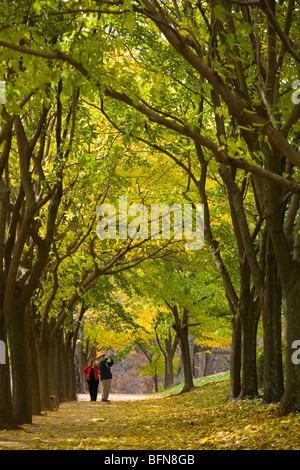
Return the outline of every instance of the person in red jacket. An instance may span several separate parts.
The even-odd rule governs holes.
[[[96,401],[97,399],[99,380],[99,366],[94,362],[96,361],[92,360],[91,365],[84,368],[83,371],[87,376],[88,386],[89,384],[89,390],[91,401]]]

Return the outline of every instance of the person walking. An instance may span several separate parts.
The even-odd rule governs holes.
[[[99,369],[100,371],[100,377],[103,389],[102,392],[102,399],[101,401],[105,402],[109,402],[108,398],[110,390],[112,377],[111,368],[113,366],[114,362],[111,356],[110,355],[107,359],[103,353],[100,357]]]
[[[98,388],[99,382],[99,366],[94,362],[96,361],[92,360],[91,365],[84,368],[83,371],[87,376],[88,386],[89,384],[89,390],[91,401],[97,401]]]

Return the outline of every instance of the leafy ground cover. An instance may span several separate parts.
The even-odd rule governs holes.
[[[111,403],[91,402],[81,399],[76,402],[61,403],[59,411],[50,412],[43,416],[34,416],[33,425],[22,425],[19,430],[0,431],[0,450],[9,449],[53,450],[57,449],[78,450],[90,449],[103,450],[217,450],[300,450],[300,414],[295,414],[282,418],[275,417],[275,405],[264,405],[260,400],[235,403],[228,401],[229,383],[225,376],[220,376],[221,381],[202,384],[189,393],[180,395],[156,396],[144,399],[133,399],[119,400],[112,395]]]

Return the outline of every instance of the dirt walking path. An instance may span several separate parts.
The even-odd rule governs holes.
[[[0,450],[94,450],[125,450],[154,449],[163,443],[162,435],[156,430],[163,427],[164,412],[161,399],[150,395],[123,395],[111,394],[109,403],[101,402],[101,397],[95,402],[91,402],[89,395],[78,395],[78,401],[61,403],[58,411],[47,412],[41,416],[34,416],[32,424],[22,425],[18,430],[0,431]]]
[[[114,401],[133,401],[149,399],[156,398],[156,396],[149,394],[110,394],[109,400]],[[79,394],[77,395],[78,401],[90,401],[90,398],[89,394]],[[97,401],[101,401],[101,394],[100,394]]]
[[[110,395],[111,401],[107,403],[101,401],[91,402],[88,395],[79,395],[77,401],[61,403],[57,411],[52,411],[40,416],[33,416],[33,424],[23,425],[18,429],[6,431],[0,430],[0,450],[101,450],[106,451],[95,455],[100,457],[99,466],[107,454],[117,455],[120,450],[129,453],[135,451],[177,451],[185,454],[185,451],[210,450],[235,450],[239,449],[264,450],[299,450],[299,433],[300,415],[296,414],[282,419],[274,415],[275,406],[245,401],[237,404],[228,401],[228,383],[221,382],[216,384],[210,384],[197,388],[188,394],[176,395],[169,397],[142,395]]]

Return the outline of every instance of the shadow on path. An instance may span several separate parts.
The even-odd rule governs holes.
[[[149,399],[160,398],[160,397],[156,395],[146,394],[116,394],[112,393],[109,395],[109,399],[113,402],[114,401],[130,401],[145,400]],[[77,394],[77,397],[78,401],[90,401],[90,398],[89,394]],[[97,401],[101,401],[101,392],[98,396]]]

